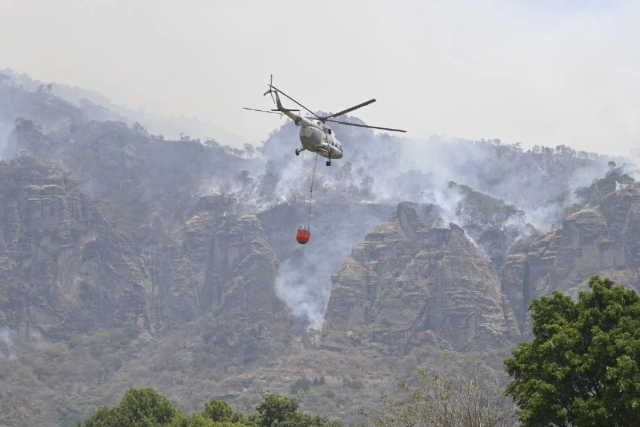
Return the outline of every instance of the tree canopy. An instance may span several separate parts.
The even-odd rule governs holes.
[[[84,427],[113,427],[117,426],[138,427],[144,427],[168,425],[181,415],[174,407],[168,399],[160,394],[153,388],[148,387],[146,388],[131,388],[124,396],[119,405],[113,408],[104,407],[99,410],[91,417],[85,421]]]
[[[328,421],[327,419],[319,416],[313,416],[298,411],[298,404],[297,399],[273,394],[272,394],[264,397],[262,401],[256,408],[256,413],[251,415],[249,419],[253,424],[259,427],[339,427],[338,423]]]
[[[256,408],[256,412],[247,418],[243,413],[234,411],[228,403],[222,400],[214,399],[206,403],[203,411],[187,416],[176,409],[167,398],[158,393],[154,388],[131,388],[125,395],[119,404],[113,408],[105,407],[100,409],[82,425],[86,427],[266,427],[339,427],[339,423],[331,422],[322,417],[309,415],[298,411],[298,403],[296,399],[273,394],[264,397],[260,404]]]
[[[520,344],[509,359],[505,360],[505,369],[514,378],[507,388],[507,394],[515,399],[519,407],[519,418],[523,426],[571,426],[592,427],[623,426],[627,427],[640,426],[640,298],[636,292],[615,284],[609,279],[602,280],[596,276],[589,281],[590,292],[581,292],[576,303],[569,297],[556,292],[550,297],[543,297],[533,301],[531,305],[531,314],[535,338],[532,342]]]

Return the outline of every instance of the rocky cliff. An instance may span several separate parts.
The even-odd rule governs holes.
[[[164,279],[162,297],[158,300],[159,316],[165,327],[178,325],[186,320],[197,318],[205,314],[212,314],[219,319],[219,325],[208,332],[208,339],[214,339],[228,347],[238,346],[245,347],[250,340],[264,352],[275,346],[284,345],[291,337],[290,313],[285,304],[277,297],[275,288],[278,265],[276,254],[267,241],[267,236],[259,220],[253,215],[243,215],[241,207],[233,197],[215,196],[202,198],[184,227],[184,241],[181,249],[182,253],[172,271],[158,274],[159,279],[170,277],[171,281]]]
[[[171,244],[150,246],[146,251],[139,252],[130,246],[128,239],[115,232],[91,198],[80,191],[71,174],[49,162],[28,157],[20,157],[10,162],[0,162],[0,204],[3,221],[0,234],[0,321],[12,329],[44,334],[50,338],[65,339],[76,333],[102,328],[129,326],[150,334],[168,329],[211,312],[221,313],[229,329],[242,334],[252,326],[278,337],[277,341],[283,342],[290,332],[289,313],[285,304],[276,297],[275,288],[278,260],[259,221],[255,216],[243,215],[234,197],[207,197],[202,199]]]
[[[438,218],[438,210],[434,205],[418,206],[408,203],[401,203],[392,217],[365,237],[365,241],[354,248],[349,258],[332,277],[333,288],[327,311],[324,333],[327,338],[334,339],[348,338],[351,343],[379,342],[405,350],[413,346],[439,343],[458,349],[467,349],[488,344],[509,335],[518,335],[508,304],[504,307],[499,278],[489,261],[482,256],[461,228],[453,224],[448,228],[431,228]]]
[[[618,283],[640,290],[640,195],[637,189],[627,189],[606,195],[597,207],[577,212],[566,218],[560,227],[534,239],[523,240],[514,245],[509,253],[502,273],[503,289],[514,309],[517,317],[520,331],[524,334],[530,327],[527,311],[532,299],[558,291],[575,296],[581,290],[586,290],[588,279],[595,275],[610,278]]]
[[[75,333],[127,324],[141,332],[153,332],[154,320],[151,309],[151,288],[142,264],[125,241],[117,237],[90,197],[81,192],[70,175],[51,163],[28,157],[22,157],[10,162],[0,162],[0,205],[3,222],[0,231],[0,317],[11,329],[44,334],[51,338],[63,338]]]

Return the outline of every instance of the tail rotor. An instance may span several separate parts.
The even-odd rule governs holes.
[[[266,111],[257,109],[242,107],[248,110],[282,115],[285,114],[295,120],[295,118],[288,113],[295,112],[299,112],[299,109],[292,109],[284,108],[280,100],[279,93],[305,109],[315,116],[310,110],[303,106],[292,98],[287,95],[277,88],[273,87],[273,74],[270,77],[270,82],[268,85],[269,89],[262,95],[265,96],[270,93],[273,102],[277,108],[270,111]]]
[[[272,84],[273,76],[271,73],[269,87],[268,91],[265,92],[263,96],[265,96],[268,94],[270,94],[273,102],[275,103],[276,102],[273,95],[273,88]]]

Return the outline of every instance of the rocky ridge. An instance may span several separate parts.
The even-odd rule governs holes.
[[[518,333],[511,318],[512,314],[509,304],[504,307],[499,278],[490,262],[481,255],[459,226],[451,223],[448,229],[430,227],[438,218],[437,208],[433,205],[417,206],[407,203],[401,203],[391,218],[365,237],[365,241],[354,248],[350,257],[332,277],[333,289],[328,307],[324,335],[330,339],[345,338],[353,344],[370,341],[380,342],[404,351],[416,346],[439,343],[460,350],[494,343],[507,336],[516,337]]]
[[[528,307],[532,299],[558,291],[577,297],[578,291],[587,290],[588,279],[595,275],[610,278],[620,284],[640,290],[640,195],[636,187],[607,194],[597,207],[580,211],[569,216],[563,221],[561,227],[550,231],[537,238],[523,240],[515,244],[509,252],[502,274],[503,289],[515,311],[518,320],[519,330],[526,335],[530,327],[530,320],[527,314]]]

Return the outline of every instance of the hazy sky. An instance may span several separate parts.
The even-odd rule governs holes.
[[[269,132],[281,124],[277,116],[243,111],[241,106],[272,109],[270,98],[261,96],[272,72],[275,84],[311,109],[337,111],[374,97],[379,101],[356,114],[368,124],[406,128],[410,137],[427,138],[433,134],[476,139],[499,138],[508,143],[520,141],[526,146],[564,144],[591,151],[624,154],[640,146],[640,1],[489,0],[485,1],[347,1],[324,1],[98,0],[0,0],[0,68],[8,67],[41,80],[75,85],[102,92],[114,102],[157,112],[194,115],[253,141],[265,140]]]

